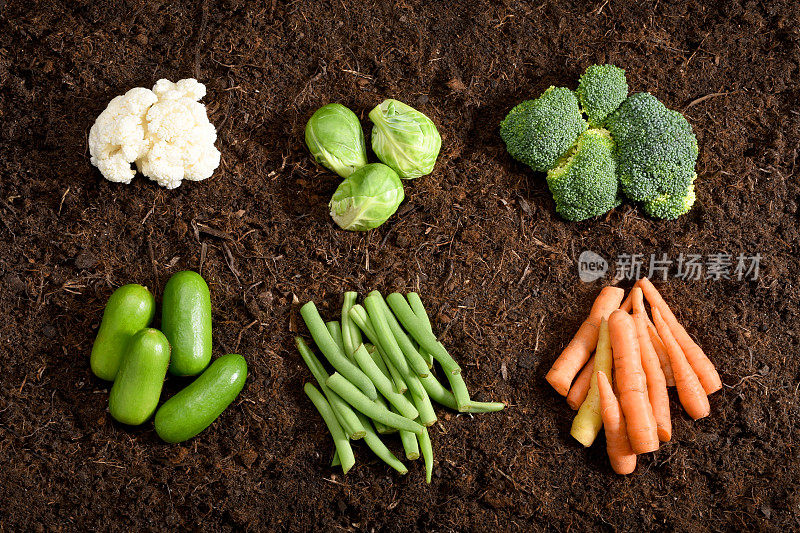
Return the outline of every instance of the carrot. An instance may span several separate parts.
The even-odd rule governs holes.
[[[717,371],[713,364],[681,325],[661,295],[647,278],[642,278],[637,283],[641,288],[652,309],[658,309],[669,328],[670,331],[683,351],[686,358],[696,374],[707,394],[711,394],[721,389],[722,383]],[[659,335],[664,339],[659,330]]]
[[[574,410],[578,410],[585,400],[589,390],[594,367],[594,356],[593,356],[586,364],[578,376],[574,381],[570,389],[566,399],[569,406]]]
[[[597,380],[603,425],[605,429],[607,451],[612,468],[616,473],[624,475],[631,473],[635,470],[637,458],[631,447],[626,426],[626,422],[617,399],[612,390],[606,374],[602,372],[597,372]]]
[[[652,344],[659,359],[662,371],[664,374],[667,386],[671,387],[675,385],[674,377],[670,362],[669,356],[659,335],[652,321],[645,315],[647,322],[647,330]]]
[[[620,309],[612,313],[608,320],[614,365],[615,377],[617,381],[621,407],[626,418],[628,434],[632,449],[638,454],[656,451],[659,446],[656,422],[647,393],[647,381],[643,370],[640,350],[633,317]]]
[[[602,318],[607,318],[612,311],[617,309],[624,295],[624,291],[619,288],[608,286],[603,288],[594,302],[588,317],[583,323],[571,341],[559,356],[546,376],[547,380],[560,395],[566,396],[573,380],[580,370],[590,358],[591,353],[596,347],[600,322]]]
[[[632,311],[632,291],[631,291],[620,306],[619,309],[629,313]],[[636,286],[635,284],[634,287]]]
[[[597,380],[597,371],[610,375],[612,368],[612,355],[607,320],[603,319],[600,326],[595,357],[586,366],[592,365],[595,371],[592,372],[589,390],[586,397],[573,421],[570,434],[577,440],[586,447],[591,446],[603,425]]]
[[[647,323],[641,288],[637,286],[631,290],[632,298],[633,317],[636,328],[636,333],[640,349],[642,366],[646,376],[648,397],[652,408],[656,423],[658,437],[661,442],[669,441],[671,437],[671,422],[666,380],[658,358],[647,330]]]
[[[671,367],[673,371],[679,398],[687,413],[695,420],[708,416],[710,412],[710,406],[706,392],[665,320],[657,308],[653,306],[652,313],[656,328],[663,341],[670,358]]]

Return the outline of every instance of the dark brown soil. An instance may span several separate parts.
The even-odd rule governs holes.
[[[800,134],[800,10],[796,1],[729,3],[682,1],[538,3],[503,1],[299,2],[84,2],[0,2],[0,283],[0,530],[186,529],[457,531],[550,530],[791,530],[800,527],[798,304],[799,272],[797,159]],[[726,387],[711,398],[713,416],[693,423],[674,400],[674,438],[624,478],[612,474],[601,441],[585,451],[568,436],[572,413],[542,377],[583,318],[600,285],[577,281],[577,256],[587,248],[612,258],[621,253],[761,253],[759,281],[670,281],[663,291],[720,370]],[[313,299],[333,318],[343,289],[365,290],[420,290],[435,313],[435,327],[458,356],[475,397],[509,402],[504,413],[474,417],[444,413],[432,433],[437,463],[432,486],[425,485],[422,464],[413,464],[407,477],[397,476],[357,444],[358,467],[346,477],[328,467],[333,446],[301,387],[311,377],[292,346],[293,301]],[[498,122],[513,105],[553,84],[573,87],[586,65],[609,61],[625,67],[632,89],[652,91],[670,107],[684,111],[700,139],[698,202],[692,213],[674,222],[655,222],[628,204],[593,222],[567,223],[556,216],[543,177],[510,160],[498,136]],[[89,371],[88,356],[106,298],[120,284],[138,282],[160,291],[171,272],[201,268],[213,291],[216,355],[235,350],[245,355],[252,371],[243,395],[210,429],[184,445],[164,445],[148,424],[133,430],[114,423],[106,412],[108,386]],[[303,125],[316,107],[339,101],[362,115],[387,96],[405,100],[435,118],[444,146],[434,174],[407,184],[407,201],[391,222],[366,235],[335,229],[325,209],[339,179],[315,167],[302,142]],[[194,76],[207,84],[209,116],[219,129],[223,164],[212,179],[167,191],[140,176],[129,186],[109,183],[89,164],[87,136],[94,119],[112,97],[134,87]],[[182,385],[170,380],[169,395]]]

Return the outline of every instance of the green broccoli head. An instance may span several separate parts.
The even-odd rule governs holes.
[[[597,127],[601,125],[608,115],[617,109],[627,96],[628,88],[624,70],[613,65],[607,64],[605,65],[593,65],[587,68],[585,72],[580,78],[576,93],[581,109],[588,117],[590,126]]]
[[[623,193],[632,201],[647,202],[663,195],[680,196],[686,192],[695,174],[695,165],[698,154],[697,141],[688,122],[679,112],[669,110],[655,97],[647,92],[630,95],[606,121],[606,126],[615,140],[620,184]]]
[[[614,156],[614,141],[606,129],[590,129],[580,135],[576,143],[557,163],[556,167],[549,171],[547,175],[548,185],[555,201],[557,212],[564,218],[571,221],[579,221],[600,215],[620,205],[621,200],[618,194],[618,180],[616,174],[616,164]]]
[[[643,204],[643,208],[646,214],[655,218],[672,220],[688,212],[692,207],[696,199],[694,183],[694,178],[686,191],[681,194],[675,195],[663,194]]]
[[[572,90],[550,86],[538,99],[525,101],[513,108],[501,123],[500,134],[506,145],[508,152],[512,157],[538,171],[545,172],[554,166],[556,162],[574,143],[577,137],[589,127],[581,114],[576,96]]]

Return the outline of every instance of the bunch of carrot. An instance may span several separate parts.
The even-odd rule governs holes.
[[[571,435],[587,447],[593,443],[601,428],[605,429],[607,450],[612,467],[619,474],[632,473],[636,465],[636,455],[657,450],[660,442],[670,441],[672,431],[667,386],[675,386],[681,403],[688,414],[695,420],[708,416],[710,412],[709,395],[721,389],[722,384],[715,367],[678,321],[661,295],[646,277],[638,280],[623,303],[624,291],[616,287],[605,287],[594,302],[589,315],[547,374],[546,379],[578,412],[572,424]],[[645,308],[645,299],[650,306],[651,320]]]

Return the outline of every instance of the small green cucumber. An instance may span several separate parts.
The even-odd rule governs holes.
[[[92,348],[90,359],[90,365],[93,372],[99,378],[110,381],[115,379],[128,343],[135,333],[150,325],[155,312],[155,301],[153,296],[146,287],[136,284],[129,284],[120,287],[112,293],[106,305],[98,332]]]
[[[157,329],[147,328],[141,330],[132,337],[128,345],[109,395],[109,410],[113,418],[120,422],[130,425],[139,425],[151,417],[157,407],[170,359],[170,346],[165,336]]]
[[[166,442],[175,443],[187,440],[195,436],[211,425],[233,400],[238,396],[244,385],[247,375],[247,365],[243,357],[237,354],[228,354],[217,359],[197,379],[166,402],[157,411],[154,422],[157,434]]]
[[[173,275],[166,284],[163,295],[161,328],[170,343],[172,351],[169,373],[178,376],[190,376],[199,374],[208,366],[212,353],[212,321],[210,292],[207,284],[200,275],[192,271],[182,271]]]

